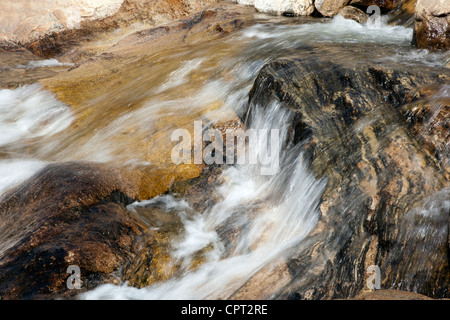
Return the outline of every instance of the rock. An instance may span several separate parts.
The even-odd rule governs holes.
[[[443,172],[446,172],[447,179],[450,180],[450,89],[450,85],[429,85],[419,89],[415,96],[413,102],[406,104],[401,108],[405,118],[410,125],[410,129],[424,148],[437,159],[439,165]]]
[[[76,295],[81,290],[69,290],[66,285],[66,281],[69,276],[66,272],[69,266],[76,265],[81,269],[82,291],[86,290],[106,281],[111,282],[116,277],[120,278],[119,270],[136,254],[134,247],[146,233],[146,227],[126,211],[125,206],[137,198],[137,190],[120,171],[97,164],[73,162],[49,165],[33,177],[4,196],[0,203],[0,241],[1,245],[0,258],[0,295],[5,299],[24,299],[51,298]]]
[[[404,291],[398,290],[377,290],[373,291],[367,291],[360,294],[353,299],[355,300],[434,300],[426,296],[411,292]]]
[[[415,11],[415,20],[413,42],[417,47],[428,49],[431,51],[442,50],[448,50],[450,47],[450,2],[443,0],[418,0]]]
[[[339,14],[343,16],[343,17],[347,19],[351,19],[359,23],[363,23],[367,22],[367,16],[364,12],[357,8],[352,6],[346,6],[339,11]]]
[[[34,176],[6,194],[0,200],[0,295],[5,299],[39,299],[70,298],[104,283],[112,283],[116,284],[127,281],[138,287],[168,278],[177,270],[177,266],[170,263],[169,253],[171,240],[182,230],[180,222],[172,220],[165,212],[156,212],[157,208],[129,211],[126,206],[137,200],[147,199],[165,192],[175,180],[161,188],[165,177],[157,170],[152,178],[135,168],[131,170],[115,167],[105,164],[86,162],[68,162],[48,165]],[[82,285],[80,290],[70,290],[65,283],[68,278],[67,267],[76,265],[80,268]]]
[[[272,14],[283,15],[303,16],[312,14],[314,10],[314,5],[312,0],[281,0],[277,1],[265,0],[255,0],[255,7],[258,11]]]
[[[296,253],[287,262],[290,277],[289,284],[278,291],[267,286],[265,294],[278,298],[323,299],[352,298],[366,288],[367,268],[373,265],[379,266],[381,273],[381,288],[412,291],[434,298],[448,298],[450,279],[448,255],[450,249],[448,237],[450,183],[435,153],[428,150],[414,132],[402,107],[413,101],[417,91],[426,84],[436,83],[439,87],[448,81],[450,71],[446,69],[435,69],[424,66],[409,67],[391,63],[380,65],[366,60],[359,62],[338,58],[353,56],[352,50],[357,50],[359,56],[364,57],[360,47],[350,48],[319,46],[315,48],[298,49],[292,56],[272,61],[263,67],[255,82],[250,95],[250,105],[265,108],[275,99],[296,113],[292,125],[295,129],[294,142],[303,142],[303,150],[311,169],[318,178],[326,176],[328,183],[320,204],[321,217],[315,229],[296,249]],[[436,126],[430,122],[431,137],[442,132],[445,120]],[[376,50],[376,46],[366,45],[365,50]],[[321,51],[320,57],[312,52]]]
[[[213,2],[212,0],[199,1],[189,0],[185,1],[175,0],[170,1],[166,0],[79,0],[63,3],[50,0],[45,0],[38,3],[22,0],[13,2],[4,0],[0,5],[0,19],[2,23],[0,27],[0,39],[4,38],[0,46],[6,46],[7,42],[19,43],[28,47],[35,53],[47,57],[61,53],[61,47],[72,45],[81,41],[96,38],[96,33],[124,27],[136,22],[154,25],[165,23],[198,11]]]
[[[303,16],[312,14],[314,10],[314,5],[313,0],[249,0],[237,0],[236,2],[240,4],[254,6],[258,11],[275,15]]]
[[[401,25],[409,28],[414,26],[414,14],[417,0],[405,0],[400,2],[400,4],[389,14],[389,18],[388,23],[390,24]]]
[[[339,11],[345,7],[349,2],[351,0],[316,0],[315,3],[315,7],[323,16],[328,17],[332,17],[339,13]]]
[[[404,1],[392,0],[351,0],[350,4],[354,6],[363,8],[364,9],[372,5],[378,6],[381,10],[383,12],[388,12],[393,10]]]

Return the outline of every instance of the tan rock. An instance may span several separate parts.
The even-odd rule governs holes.
[[[25,44],[30,44],[35,41],[53,34],[71,31],[72,39],[63,39],[73,41],[73,35],[82,35],[87,36],[99,31],[124,27],[136,22],[141,22],[150,25],[155,25],[168,22],[199,10],[215,1],[211,0],[198,1],[192,0],[185,1],[177,0],[77,0],[71,1],[51,0],[35,1],[17,0],[5,0],[0,3],[0,46],[4,46],[9,41]],[[51,47],[51,43],[46,46]],[[38,45],[34,44],[32,48]]]
[[[343,8],[338,13],[347,19],[351,19],[357,22],[362,23],[366,22],[368,18],[366,14],[361,10],[355,7],[351,6],[347,6]]]
[[[315,2],[315,6],[316,8],[323,16],[328,17],[332,17],[339,13],[340,10],[346,6],[349,2],[349,0],[316,0]]]
[[[314,10],[314,0],[234,0],[238,3],[244,5],[250,5],[255,7],[258,11],[275,15],[284,15],[303,16],[312,14]]]
[[[373,291],[367,291],[360,294],[356,296],[353,300],[434,300],[424,295],[423,295],[412,292],[397,290],[377,290]]]
[[[418,0],[415,11],[414,37],[413,42],[420,48],[425,48],[432,51],[441,50],[448,50],[450,47],[450,2],[445,0]]]

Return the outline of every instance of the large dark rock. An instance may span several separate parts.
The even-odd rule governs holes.
[[[406,65],[386,63],[382,65],[365,60],[365,52],[376,50],[369,45],[363,50],[359,47],[335,48],[331,47],[298,51],[291,56],[273,61],[264,66],[257,78],[250,95],[250,108],[263,108],[270,105],[270,101],[275,100],[294,111],[295,115],[292,125],[295,129],[294,142],[307,142],[303,148],[312,170],[319,177],[327,176],[328,185],[321,199],[320,220],[314,231],[299,246],[296,253],[287,263],[291,278],[288,284],[273,294],[279,298],[321,299],[354,297],[365,288],[368,275],[366,271],[369,266],[377,264],[381,269],[381,288],[411,291],[437,298],[449,297],[450,274],[449,269],[449,203],[450,191],[446,165],[437,155],[443,148],[438,140],[434,150],[427,145],[427,137],[443,130],[433,125],[432,131],[422,138],[417,134],[418,126],[411,123],[411,113],[402,107],[418,99],[417,91],[423,86],[432,82],[439,86],[449,81],[450,70],[417,66],[413,69]],[[441,143],[448,146],[448,137]],[[358,54],[359,59],[347,59]]]
[[[101,164],[71,162],[49,165],[30,179],[3,197],[0,204],[0,296],[4,299],[30,299],[64,297],[70,297],[104,282],[116,282],[121,276],[120,269],[126,267],[139,252],[140,243],[149,236],[146,225],[128,212],[125,206],[137,198],[137,190],[120,171]],[[69,274],[65,272],[70,265],[76,265],[81,269],[82,290],[69,290],[66,284]]]

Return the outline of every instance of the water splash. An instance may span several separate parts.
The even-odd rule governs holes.
[[[185,236],[181,242],[174,244],[173,259],[190,262],[194,253],[209,246],[214,248],[207,253],[207,262],[196,271],[188,272],[180,278],[167,281],[147,288],[139,289],[126,286],[106,285],[80,296],[85,299],[210,299],[227,297],[232,294],[253,275],[275,259],[285,257],[291,248],[300,242],[316,225],[319,215],[318,207],[321,196],[326,184],[326,180],[317,180],[308,170],[298,146],[284,152],[280,149],[282,167],[278,174],[271,176],[260,176],[258,165],[238,165],[227,170],[223,174],[226,182],[217,189],[223,199],[206,212],[187,217],[185,211],[186,202],[177,202],[170,196],[165,196],[166,204],[175,203],[181,210],[185,228]],[[288,130],[286,124],[292,115],[277,104],[263,112],[255,112],[252,117],[251,128],[260,128],[264,126],[280,129],[282,141],[286,142]],[[243,230],[232,247],[226,245],[217,230],[233,221]],[[263,146],[256,144],[248,147],[254,152]],[[287,148],[285,143],[279,148]],[[145,202],[140,205],[150,204]]]
[[[0,147],[16,143],[24,143],[26,139],[52,135],[65,129],[72,123],[72,117],[70,108],[55,98],[50,92],[43,90],[39,84],[32,85],[26,85],[13,90],[9,89],[0,90]]]

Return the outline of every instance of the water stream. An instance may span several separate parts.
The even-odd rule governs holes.
[[[450,61],[449,53],[431,54],[424,50],[413,49],[410,44],[413,29],[383,24],[380,29],[374,29],[339,16],[326,22],[292,24],[292,19],[261,17],[257,23],[229,37],[210,43],[143,59],[130,72],[130,78],[112,92],[73,110],[36,84],[26,85],[14,90],[0,89],[0,193],[20,183],[47,164],[54,161],[81,160],[127,164],[134,162],[143,163],[163,163],[161,159],[143,156],[136,144],[143,137],[151,136],[150,141],[145,147],[150,149],[159,144],[166,144],[173,129],[181,127],[191,128],[197,119],[213,123],[227,118],[231,110],[242,116],[252,84],[262,66],[269,61],[288,54],[299,48],[310,47],[318,53],[328,54],[347,61],[356,59],[355,63],[394,61],[403,64],[422,64],[441,69]],[[319,217],[318,204],[327,182],[326,178],[319,179],[311,174],[298,146],[289,146],[287,125],[292,114],[275,104],[268,108],[261,108],[252,113],[249,128],[280,129],[281,143],[279,147],[280,167],[276,175],[262,176],[258,165],[234,165],[224,171],[223,184],[215,186],[222,200],[203,212],[196,212],[185,199],[165,195],[129,206],[130,211],[139,206],[150,206],[156,202],[180,218],[184,225],[184,234],[172,244],[173,260],[188,265],[197,251],[207,248],[206,262],[195,270],[188,270],[172,279],[141,289],[134,288],[126,284],[101,286],[79,297],[85,299],[214,299],[228,297],[245,283],[255,273],[278,259],[288,256],[292,247],[301,242],[316,225]],[[225,243],[216,231],[232,218],[243,230],[232,244]],[[72,125],[92,106],[101,106],[82,127]],[[258,152],[262,145],[248,145],[252,152]],[[333,45],[338,45],[349,50],[333,51]],[[30,63],[37,68],[45,68],[46,63]]]

